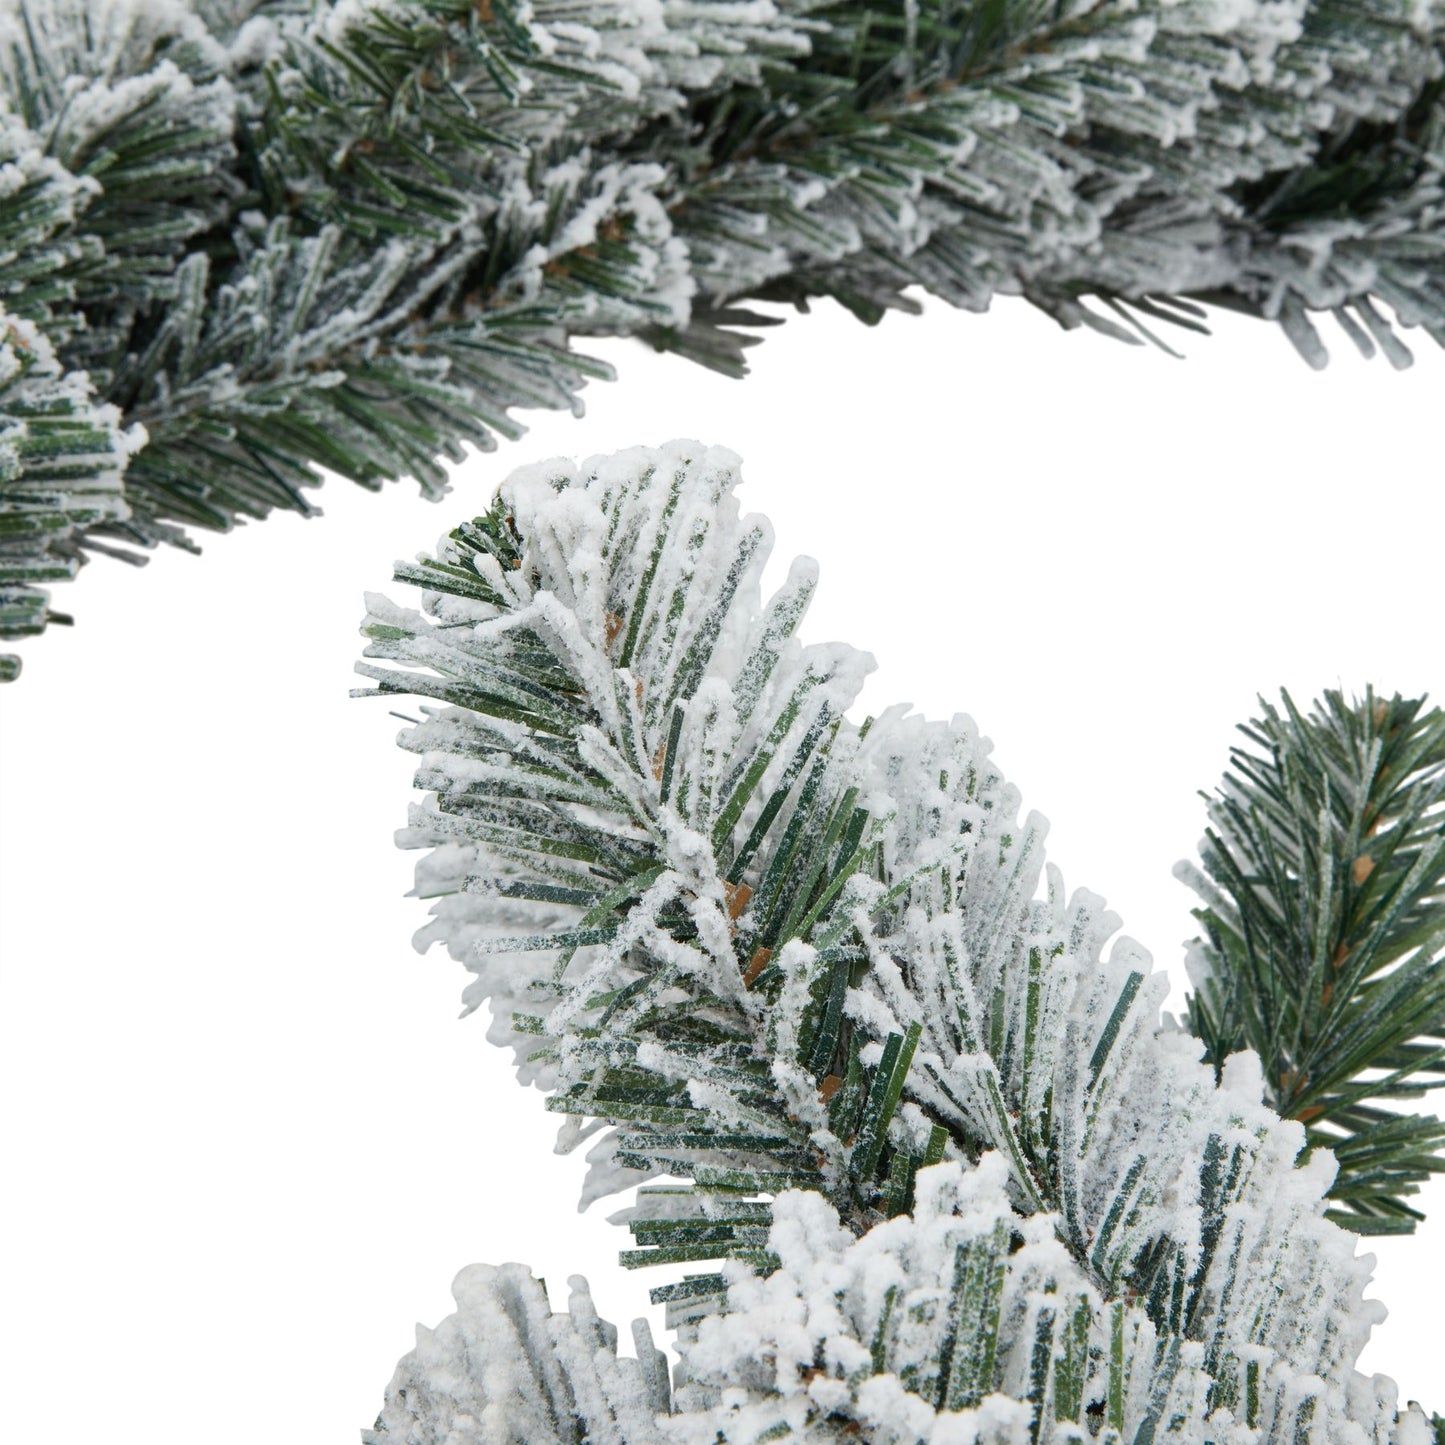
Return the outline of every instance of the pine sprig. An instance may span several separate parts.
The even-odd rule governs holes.
[[[1445,714],[1397,695],[1386,700],[1367,690],[1362,701],[1331,692],[1306,716],[1285,693],[1282,710],[1260,700],[1264,715],[1242,731],[1252,746],[1236,748],[1220,794],[1210,802],[1210,828],[1201,847],[1204,874],[1184,863],[1176,870],[1207,902],[1195,915],[1207,930],[1190,957],[1195,987],[1187,1018],[1218,1070],[1239,1049],[1252,1048],[1262,1059],[1268,1097],[1282,1115],[1305,1122],[1311,1146],[1331,1148],[1341,1171],[1331,1192],[1339,1221],[1361,1233],[1409,1233],[1422,1215],[1406,1202],[1432,1173],[1445,1171],[1445,1124],[1433,1116],[1402,1115],[1379,1102],[1419,1098],[1445,1081]]]
[[[417,815],[409,843],[452,845],[418,874],[421,892],[442,897],[433,933],[460,942],[459,919],[513,917],[516,930],[461,948],[488,993],[528,954],[553,956],[528,986],[504,985],[514,1007],[505,1022],[526,1069],[556,1088],[548,1106],[569,1116],[603,1118],[615,1127],[595,1178],[598,1193],[659,1173],[686,1174],[721,1195],[822,1187],[852,1216],[872,1208],[893,1163],[884,1143],[907,1059],[869,1069],[854,1061],[860,1090],[882,1081],[861,1105],[857,1148],[838,1140],[822,1155],[809,1130],[826,1119],[818,1100],[800,1117],[795,1092],[816,1090],[834,1057],[849,966],[865,956],[831,925],[848,883],[876,846],[876,826],[838,779],[840,709],[856,688],[862,660],[845,650],[800,649],[792,638],[814,584],[805,566],[756,617],[746,612],[766,553],[766,525],[736,521],[725,458],[675,451],[619,477],[590,523],[607,531],[605,564],[564,603],[545,589],[570,572],[579,538],[559,531],[567,517],[521,541],[504,503],[451,536],[443,554],[397,573],[422,584],[443,625],[435,630],[374,597],[368,655],[428,668],[428,674],[364,664],[382,692],[418,692],[467,708],[436,715],[403,737],[424,758],[419,781],[438,788],[436,812]],[[767,1209],[732,1216],[703,1203],[706,1219],[653,1216],[636,1227],[640,1248],[628,1261],[759,1257]],[[806,1005],[779,1046],[796,1064],[784,1082],[756,1051],[774,1005],[787,994]],[[475,639],[465,625],[492,612],[507,624]],[[818,959],[827,982],[805,975]],[[533,486],[564,486],[563,472]],[[714,1101],[732,1101],[721,1121]],[[594,635],[578,630],[590,612]]]

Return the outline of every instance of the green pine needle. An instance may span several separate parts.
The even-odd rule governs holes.
[[[1369,689],[1361,700],[1330,692],[1305,716],[1285,693],[1281,710],[1261,701],[1263,716],[1242,730],[1251,746],[1233,749],[1231,769],[1208,811],[1211,825],[1201,849],[1204,875],[1184,863],[1176,871],[1207,900],[1195,913],[1207,934],[1194,948],[1188,1022],[1219,1071],[1230,1054],[1249,1047],[1260,1055],[1268,1098],[1281,1114],[1304,1122],[1311,1147],[1330,1147],[1339,1163],[1334,1218],[1361,1233],[1410,1233],[1422,1215],[1407,1202],[1432,1173],[1445,1171],[1445,1123],[1430,1115],[1401,1114],[1380,1101],[1415,1100],[1445,1082],[1445,712],[1396,695],[1386,701]]]

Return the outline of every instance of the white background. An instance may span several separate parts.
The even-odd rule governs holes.
[[[427,507],[408,483],[375,497],[333,480],[320,521],[285,515],[206,542],[203,559],[167,552],[138,574],[102,558],[55,601],[79,620],[25,648],[26,675],[0,697],[3,972],[0,1044],[5,1213],[1,1291],[5,1438],[126,1445],[353,1445],[413,1332],[450,1311],[449,1280],[468,1261],[528,1260],[564,1301],[567,1274],[588,1273],[603,1313],[625,1326],[665,1274],[626,1276],[612,1263],[625,1232],[574,1207],[582,1160],[551,1154],[555,1118],[515,1085],[480,1016],[457,1022],[461,967],[408,946],[425,906],[404,897],[414,860],[390,845],[408,803],[411,758],[393,746],[396,700],[348,701],[363,589],[390,590],[390,566],[480,509],[513,465],[686,436],[729,445],[744,457],[744,502],[776,523],[774,574],[799,550],[821,560],[822,586],[804,637],[848,639],[879,658],[864,707],[907,699],[929,714],[972,713],[1026,799],[1052,820],[1051,852],[1069,883],[1100,891],[1179,984],[1190,897],[1169,873],[1202,833],[1202,803],[1257,695],[1287,685],[1302,702],[1328,686],[1445,693],[1438,613],[1445,498],[1437,460],[1442,355],[1424,338],[1412,373],[1361,361],[1337,332],[1331,369],[1313,375],[1274,328],[1220,314],[1213,339],[1180,336],[1187,361],[1058,328],[1020,303],[1003,301],[984,318],[937,309],[870,330],[827,307],[772,332],[740,384],[628,343],[594,344],[622,380],[588,390],[588,417],[533,416],[530,436],[461,467],[452,497]],[[1445,1234],[1445,1186],[1425,1199],[1434,1216],[1414,1240],[1382,1243],[1375,1291],[1392,1309],[1363,1362],[1445,1412],[1435,1324]]]

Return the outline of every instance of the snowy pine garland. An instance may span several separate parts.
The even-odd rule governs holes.
[[[1200,1062],[1201,1040],[1160,1023],[1165,980],[1133,942],[1094,894],[1066,892],[1043,852],[1044,823],[1000,776],[969,719],[932,724],[896,708],[858,727],[844,717],[872,660],[841,644],[802,646],[796,635],[817,579],[804,559],[767,603],[759,590],[772,532],[763,518],[739,516],[732,454],[679,442],[575,465],[552,462],[515,472],[488,511],[396,576],[424,589],[420,612],[368,597],[366,673],[376,691],[444,702],[400,735],[428,791],[399,841],[423,849],[416,891],[435,900],[417,947],[440,941],[476,975],[464,998],[494,1013],[489,1038],[514,1048],[520,1077],[547,1091],[569,1148],[591,1138],[589,1200],[666,1175],[692,1183],[644,1187],[624,1214],[635,1240],[626,1265],[722,1263],[652,1291],[679,1332],[675,1389],[643,1329],[636,1360],[621,1359],[579,1280],[566,1315],[519,1266],[463,1272],[457,1311],[402,1361],[367,1445],[481,1442],[746,1442],[786,1439],[1012,1445],[1071,1439],[1427,1445],[1432,1427],[1416,1408],[1400,1412],[1392,1382],[1353,1369],[1378,1309],[1362,1297],[1370,1262],[1326,1212],[1336,1163],[1270,1107],[1257,1055]],[[1417,983],[1441,972],[1445,748],[1440,717],[1395,699],[1376,723],[1400,722],[1422,812],[1389,810],[1378,835],[1409,842],[1414,890],[1382,926],[1385,955],[1416,947]],[[1378,1058],[1353,1054],[1355,1105]],[[1410,1025],[1429,1039],[1445,1024],[1438,1012]],[[1270,878],[1245,880],[1262,902]]]
[[[319,466],[371,487],[408,474],[438,493],[442,459],[517,433],[516,407],[577,407],[581,385],[610,371],[572,348],[575,337],[628,334],[736,374],[762,317],[746,304],[834,297],[865,320],[912,305],[909,286],[978,311],[997,293],[1021,294],[1069,327],[1086,324],[1135,342],[1157,320],[1195,329],[1214,303],[1277,319],[1312,365],[1326,356],[1309,314],[1331,311],[1356,344],[1405,365],[1410,355],[1377,304],[1445,342],[1441,224],[1443,7],[1440,0],[904,0],[869,5],[798,0],[533,0],[166,0],[7,0],[0,8],[0,307],[39,328],[92,409],[117,406],[126,436],[146,439],[124,469],[125,506],[56,539],[60,567],[98,546],[195,545],[192,534],[285,508],[308,512]],[[5,568],[0,586],[26,586],[26,572]]]

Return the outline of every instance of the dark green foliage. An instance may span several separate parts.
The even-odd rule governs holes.
[[[1252,746],[1236,748],[1220,794],[1212,801],[1202,858],[1207,880],[1183,864],[1179,871],[1207,901],[1195,914],[1205,928],[1187,1020],[1217,1067],[1239,1049],[1253,1048],[1263,1061],[1267,1096],[1281,1114],[1305,1122],[1311,1145],[1331,1148],[1339,1163],[1334,1218],[1361,1233],[1409,1232],[1421,1215],[1406,1202],[1430,1174],[1445,1170],[1445,1123],[1432,1116],[1399,1113],[1382,1102],[1418,1098],[1445,1082],[1445,712],[1396,695],[1386,701],[1369,690],[1361,701],[1332,691],[1306,716],[1285,693],[1281,710],[1261,701],[1263,716],[1242,730]]]

